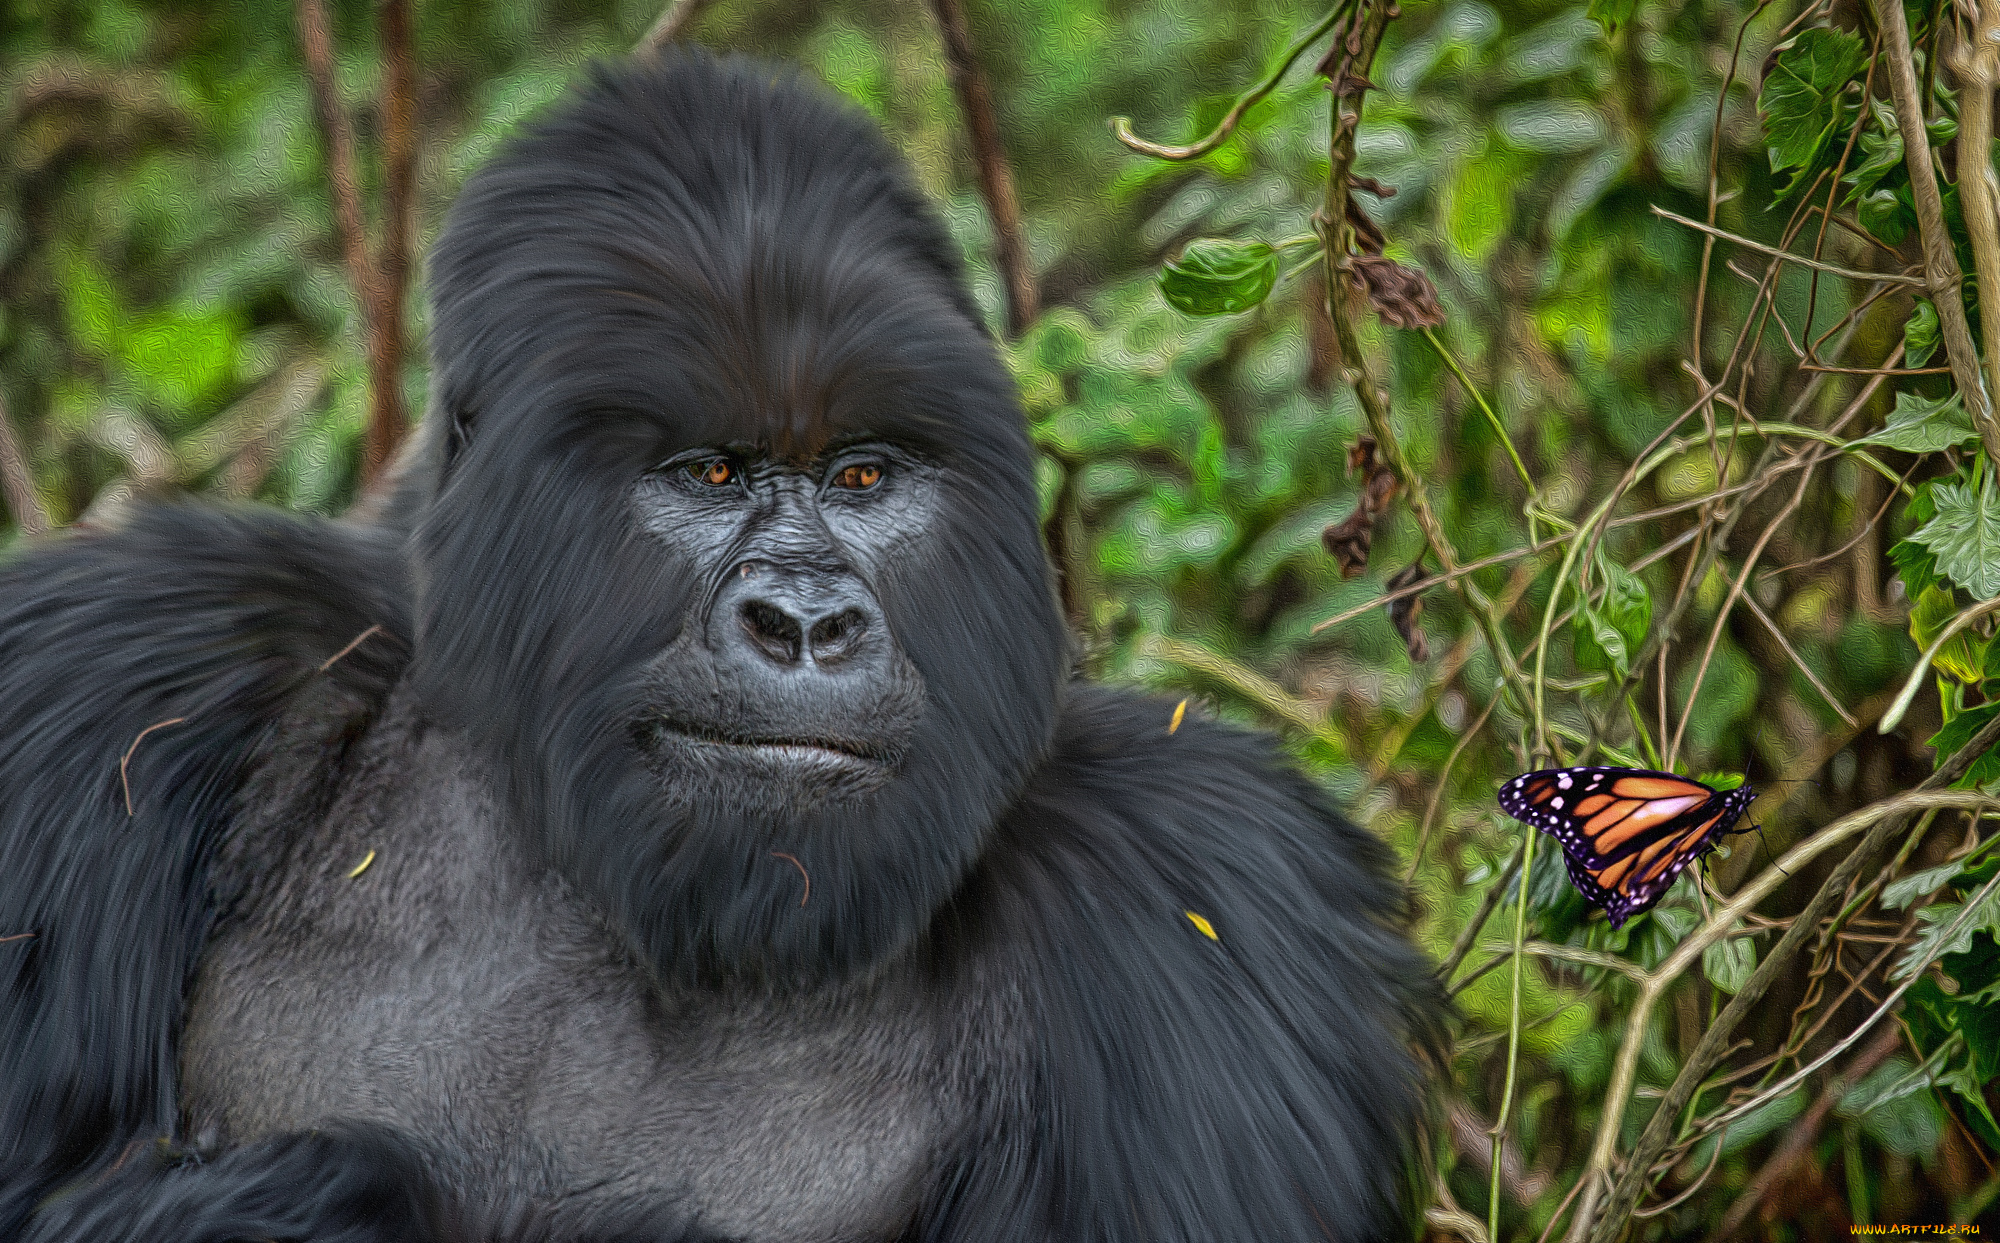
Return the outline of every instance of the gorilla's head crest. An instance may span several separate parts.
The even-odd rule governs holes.
[[[805,980],[857,969],[910,942],[952,892],[1049,741],[1068,650],[1038,538],[1033,461],[1013,387],[965,291],[953,244],[869,119],[822,88],[754,62],[675,53],[600,70],[472,179],[455,205],[431,262],[435,386],[415,547],[421,599],[416,677],[433,710],[475,739],[504,777],[524,834],[608,912],[667,978]]]

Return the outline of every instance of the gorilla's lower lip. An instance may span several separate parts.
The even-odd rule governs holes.
[[[849,765],[882,766],[889,763],[889,756],[862,743],[843,739],[733,736],[719,731],[662,722],[656,725],[658,735],[705,747],[726,748],[788,762],[832,762]]]

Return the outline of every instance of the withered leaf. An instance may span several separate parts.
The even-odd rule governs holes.
[[[1322,533],[1323,546],[1335,559],[1344,578],[1354,577],[1365,569],[1377,520],[1393,498],[1398,488],[1397,478],[1377,456],[1377,441],[1364,433],[1347,451],[1349,473],[1362,475],[1363,483],[1354,512],[1338,523],[1328,526]]]
[[[1421,592],[1414,592],[1390,601],[1386,608],[1393,627],[1405,643],[1409,657],[1414,664],[1428,660],[1430,652],[1426,635],[1419,626],[1423,605]],[[1420,558],[1390,578],[1386,584],[1388,591],[1392,593],[1415,587],[1432,577],[1423,567]]]
[[[1379,317],[1391,326],[1408,329],[1439,326],[1444,321],[1435,288],[1424,272],[1379,255],[1365,255],[1351,258],[1347,264],[1350,276],[1365,293]]]

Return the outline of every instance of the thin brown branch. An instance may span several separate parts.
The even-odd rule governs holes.
[[[1981,379],[1977,351],[1970,333],[1961,288],[1963,279],[1945,222],[1925,120],[1926,110],[1915,72],[1907,16],[1900,0],[1869,0],[1870,8],[1882,33],[1889,62],[1889,79],[1915,203],[1924,258],[1924,279],[1940,321],[1941,334],[1955,383],[1990,458],[2000,466],[2000,427]]]
[[[1176,162],[1195,159],[1216,149],[1233,133],[1245,113],[1271,93],[1302,54],[1349,11],[1350,2],[1335,5],[1286,52],[1275,69],[1261,82],[1239,97],[1228,112],[1209,134],[1191,144],[1177,145],[1157,144],[1139,137],[1133,129],[1129,118],[1121,116],[1110,118],[1114,134],[1121,143],[1134,151],[1157,158]]]
[[[1859,723],[1811,668],[1794,647],[1779,625],[1757,601],[1753,592],[1746,590],[1738,598],[1766,628],[1776,641],[1794,666],[1820,694],[1823,699],[1848,726],[1858,729]]]
[[[370,377],[371,411],[363,449],[362,476],[365,483],[378,477],[406,424],[400,385],[401,331],[392,332],[382,274],[369,257],[353,131],[339,100],[331,27],[323,0],[297,0],[295,15],[309,81],[324,143],[337,234],[349,280],[360,309]]]
[[[1039,316],[1039,294],[1033,274],[1014,180],[1002,144],[990,87],[975,53],[966,13],[961,0],[931,0],[947,55],[951,79],[965,119],[977,168],[980,190],[994,229],[996,262],[1001,272],[1008,297],[1008,335],[1016,338]]]
[[[374,384],[386,388],[392,400],[377,399],[368,425],[364,461],[367,477],[373,480],[394,454],[408,427],[400,386],[406,349],[405,316],[415,229],[415,169],[419,140],[416,110],[415,51],[412,0],[382,0],[379,33],[385,69],[383,153],[385,196],[371,327],[370,361]]]
[[[0,393],[0,492],[18,528],[26,535],[37,535],[48,531],[52,524],[36,493],[24,452],[14,432],[4,395]]]
[[[637,53],[656,53],[668,45],[683,38],[694,23],[712,4],[714,0],[675,0],[661,14],[634,47]]]
[[[1655,205],[1651,209],[1656,216],[1739,246],[1771,256],[1780,260],[1832,275],[1860,281],[1879,281],[1926,287],[1926,282],[1921,278],[1901,273],[1866,272],[1841,267],[1767,245],[1717,227],[1699,222]]]

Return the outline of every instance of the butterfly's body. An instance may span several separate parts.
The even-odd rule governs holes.
[[[1725,792],[1671,773],[1622,767],[1588,766],[1534,771],[1514,778],[1501,787],[1497,800],[1505,813],[1553,836],[1563,847],[1567,869],[1579,892],[1605,910],[1613,929],[1657,903],[1689,864],[1709,853],[1733,827],[1756,794],[1747,784]]]

